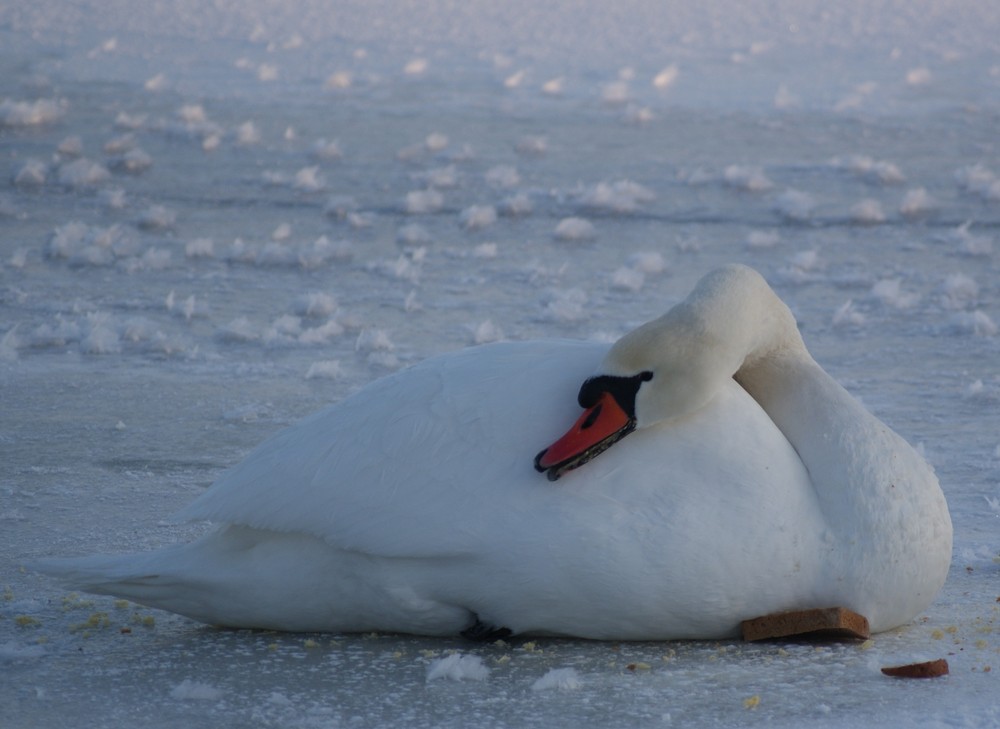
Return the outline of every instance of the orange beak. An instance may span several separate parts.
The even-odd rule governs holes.
[[[555,481],[564,473],[588,462],[635,429],[635,420],[628,415],[609,392],[605,392],[600,395],[596,404],[586,410],[564,436],[537,455],[534,462],[536,470],[546,473],[549,480]]]

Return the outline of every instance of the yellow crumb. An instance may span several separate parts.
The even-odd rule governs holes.
[[[944,633],[939,629],[934,629],[931,633],[931,637],[936,640],[944,639]]]
[[[421,655],[425,658],[429,659],[437,657],[439,655],[438,651],[425,649],[420,651]]]
[[[143,616],[141,620],[141,624],[145,627],[149,627],[150,628],[155,626],[155,618],[150,615],[146,615],[148,616]]]
[[[988,645],[987,641],[981,639],[976,641],[975,646],[979,649],[983,649],[987,647]]]
[[[874,647],[875,644],[873,640],[867,639],[859,646],[863,650],[869,650]]]
[[[633,671],[646,671],[651,669],[650,664],[643,662],[634,662],[636,663],[631,663],[626,666],[627,669]]]
[[[778,655],[782,657],[786,657],[790,655],[788,651],[783,648],[779,648],[778,651]]]
[[[15,622],[18,626],[22,627],[37,626],[41,624],[41,621],[31,616],[25,615],[19,615],[15,617]]]
[[[754,695],[744,700],[743,703],[744,708],[749,709],[755,709],[759,705],[761,700],[759,695]]]
[[[315,640],[311,639],[306,639],[304,642],[304,647],[307,649],[312,649],[317,648],[318,644]]]
[[[14,594],[12,590],[8,587],[3,590],[3,600],[8,602],[13,600]]]
[[[273,652],[277,651],[279,647],[277,643],[272,643],[267,646],[268,650]]]
[[[401,651],[396,651],[392,654],[392,658],[398,660],[403,658],[405,654]]]
[[[957,626],[950,626],[945,629],[945,632],[952,635],[956,634],[958,630]]]
[[[110,618],[106,612],[96,612],[91,614],[87,620],[81,623],[74,624],[69,627],[70,632],[76,633],[76,632],[84,631],[84,637],[89,637],[91,629],[98,629],[110,627]]]
[[[124,609],[129,606],[129,602],[123,599],[119,599],[114,601],[114,607],[117,609]]]
[[[495,663],[502,665],[508,663],[511,659],[510,655],[505,654],[505,655],[499,657],[495,659]]]
[[[81,599],[78,593],[73,592],[63,597],[62,600],[63,611],[67,611],[79,609],[88,609],[94,606],[93,600]]]

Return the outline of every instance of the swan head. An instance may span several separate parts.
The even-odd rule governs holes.
[[[740,265],[728,265],[705,276],[686,299],[672,308],[666,314],[626,334],[611,347],[595,375],[584,381],[577,400],[584,411],[566,434],[535,457],[535,468],[553,480],[593,459],[633,431],[682,417],[707,405],[727,378],[749,376],[765,362],[785,353],[806,353],[793,316],[756,270]]]

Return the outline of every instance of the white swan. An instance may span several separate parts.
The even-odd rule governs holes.
[[[705,276],[687,300],[612,345],[563,341],[494,344],[436,357],[387,378],[271,437],[179,515],[221,524],[201,540],[147,554],[52,561],[42,567],[89,591],[112,594],[214,624],[300,631],[386,631],[441,635],[490,626],[518,633],[569,635],[597,639],[719,638],[736,634],[742,620],[779,611],[843,605],[868,617],[874,632],[904,624],[930,604],[945,580],[951,557],[952,528],[945,500],[932,470],[909,445],[867,411],[816,364],[805,349],[791,313],[754,270],[732,265]],[[575,418],[577,390],[587,411],[565,437],[532,458]]]

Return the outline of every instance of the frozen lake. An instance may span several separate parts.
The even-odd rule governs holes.
[[[260,3],[216,3],[209,12],[180,0],[164,13],[128,4],[47,1],[0,9],[0,591],[0,725],[13,727],[130,726],[280,727],[475,726],[869,726],[873,723],[1000,727],[1000,536],[1000,49],[996,8],[919,0],[904,13],[822,5],[710,4],[700,12],[672,3],[589,7],[585,23],[577,6],[469,3],[461,10],[344,2],[335,14],[308,0],[277,10]],[[205,527],[164,521],[272,432],[381,376],[431,355],[493,340],[550,337],[613,339],[680,300],[703,273],[732,260],[755,266],[792,308],[815,359],[933,463],[953,513],[956,547],[947,585],[924,618],[864,644],[606,643],[519,639],[502,646],[393,636],[288,635],[222,631],[111,599],[72,595],[22,565],[35,557],[144,550],[190,538]],[[952,675],[925,683],[887,679],[880,666],[946,656]],[[449,651],[472,657],[437,679]]]

